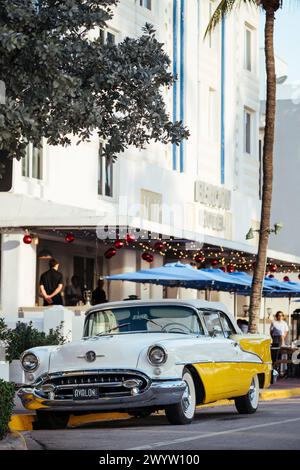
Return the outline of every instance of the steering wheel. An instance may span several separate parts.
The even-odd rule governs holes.
[[[162,329],[164,332],[166,328],[170,326],[173,326],[169,332],[172,332],[173,329],[177,330],[181,330],[185,329],[187,330],[189,334],[194,333],[185,325],[180,323],[172,322],[167,324],[162,327]],[[176,327],[177,324],[177,329]],[[179,327],[181,328],[178,328]]]

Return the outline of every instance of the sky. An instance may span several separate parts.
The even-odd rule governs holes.
[[[294,2],[285,0],[283,2],[283,8],[277,12],[275,26],[275,53],[281,59],[288,64],[288,82],[300,80],[300,2],[295,0]],[[261,13],[261,24],[260,45],[262,48],[264,41],[263,33],[264,21],[264,15]]]

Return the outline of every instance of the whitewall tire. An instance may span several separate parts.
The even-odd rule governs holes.
[[[237,411],[241,414],[252,414],[256,412],[258,408],[259,402],[259,382],[258,377],[259,376],[255,375],[252,380],[248,393],[244,396],[236,398],[235,400],[235,404]]]
[[[194,381],[191,373],[188,369],[184,369],[183,374],[183,379],[186,383],[186,388],[181,401],[177,404],[168,406],[165,410],[167,418],[170,424],[181,425],[189,424],[193,421],[195,413],[196,407],[196,394]]]

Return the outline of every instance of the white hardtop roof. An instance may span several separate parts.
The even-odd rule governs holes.
[[[129,307],[140,306],[172,305],[177,306],[190,306],[199,309],[209,309],[218,310],[226,313],[230,319],[235,328],[236,332],[240,333],[240,330],[233,315],[229,311],[225,304],[218,302],[212,302],[204,300],[197,300],[193,299],[189,300],[165,299],[160,299],[158,300],[133,300],[113,302],[101,304],[94,306],[86,312],[87,317],[91,313],[95,311]]]
[[[94,310],[105,309],[120,308],[137,306],[162,305],[175,305],[190,306],[194,307],[198,309],[214,309],[223,311],[229,314],[228,310],[225,304],[218,302],[212,302],[204,300],[189,299],[185,300],[169,299],[160,299],[156,300],[130,300],[113,302],[96,305],[87,311],[87,314]]]
[[[180,306],[180,305],[188,307],[188,306],[193,307],[199,309],[208,309],[219,310],[226,313],[230,319],[238,333],[240,330],[233,315],[229,311],[225,304],[221,302],[209,302],[206,300],[197,300],[193,299],[189,300],[165,299],[159,299],[157,300],[125,300],[117,302],[111,302],[94,306],[86,312],[86,315],[101,310],[109,310],[115,308],[119,308],[158,305],[176,305]]]

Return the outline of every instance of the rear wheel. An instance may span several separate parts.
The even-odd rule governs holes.
[[[166,416],[170,424],[179,425],[183,425],[192,423],[195,414],[196,404],[196,397],[195,386],[194,381],[192,375],[188,369],[184,369],[183,375],[183,379],[186,383],[186,388],[182,398],[181,402],[174,405],[169,405],[165,410]]]
[[[235,404],[237,411],[241,414],[252,414],[256,412],[258,407],[259,401],[259,382],[258,377],[259,376],[255,375],[252,380],[248,393],[246,395],[239,397],[235,399]]]
[[[69,419],[69,413],[65,412],[51,412],[47,411],[37,410],[36,414],[38,418],[34,424],[34,429],[66,429]]]

